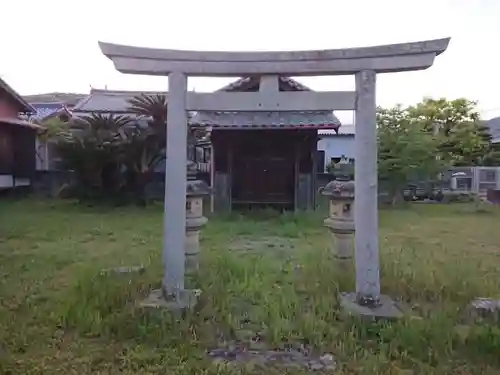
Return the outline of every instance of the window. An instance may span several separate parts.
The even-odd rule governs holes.
[[[456,181],[456,188],[462,190],[471,190],[472,188],[472,178],[468,177],[463,177],[461,178],[457,178]]]
[[[496,180],[496,174],[494,170],[480,170],[479,178],[481,182],[495,182]]]

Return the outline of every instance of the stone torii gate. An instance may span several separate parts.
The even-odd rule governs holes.
[[[431,67],[436,56],[444,52],[449,44],[450,38],[370,47],[329,50],[273,52],[221,52],[170,50],[134,47],[100,42],[100,47],[104,55],[112,60],[117,70],[124,73],[133,74],[168,76],[169,87],[167,127],[167,144],[164,233],[165,237],[163,256],[166,271],[163,283],[164,296],[171,298],[179,305],[187,305],[184,296],[189,294],[184,288],[185,260],[184,250],[186,213],[186,171],[187,111],[297,111],[354,110],[356,130],[355,145],[355,206],[354,210],[356,231],[355,246],[356,281],[356,296],[353,302],[362,309],[379,307],[384,301],[380,293],[379,264],[376,110],[376,74],[381,73],[421,70]],[[278,92],[278,75],[298,76],[350,75],[355,74],[355,92]],[[262,76],[260,92],[229,93],[225,92],[207,93],[187,92],[187,76],[238,77],[250,75]]]

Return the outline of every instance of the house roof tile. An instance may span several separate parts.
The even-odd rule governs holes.
[[[340,126],[340,122],[332,111],[310,112],[299,111],[293,112],[233,112],[201,111],[193,114],[190,120],[191,125],[210,126],[216,129],[221,128],[306,128],[311,127],[327,129],[334,129]],[[164,95],[168,96],[168,92],[162,91],[124,91],[92,89],[89,95],[72,108],[73,113],[128,113],[130,99],[139,95]],[[256,83],[257,77],[243,77],[217,91],[244,91],[246,87]],[[304,91],[310,91],[309,88],[288,77],[280,77],[280,82],[285,85],[291,90]]]
[[[72,110],[73,112],[116,113],[127,113],[130,106],[129,101],[133,98],[140,95],[168,95],[168,92],[150,91],[128,91],[106,90],[102,90],[92,89],[89,95],[74,106]]]

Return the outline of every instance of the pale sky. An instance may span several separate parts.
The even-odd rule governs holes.
[[[126,75],[115,71],[110,61],[102,55],[98,47],[98,41],[158,48],[212,50],[288,50],[327,49],[396,43],[448,37],[453,38],[447,51],[436,58],[435,65],[426,71],[379,75],[377,83],[378,105],[391,106],[397,103],[412,104],[426,96],[452,98],[463,97],[478,101],[484,119],[500,115],[500,0],[427,0],[413,1],[391,0],[311,0],[294,2],[283,0],[254,0],[250,2],[223,0],[148,0],[136,1],[88,0],[81,2],[50,0],[16,0],[2,7],[0,76],[23,95],[57,91],[87,93],[91,87],[128,90],[167,90],[167,78]],[[307,77],[298,80],[316,90],[349,90],[354,88],[354,77]],[[227,83],[231,79],[191,78],[188,85],[198,91],[212,91]],[[349,122],[351,114],[339,115],[343,122]]]

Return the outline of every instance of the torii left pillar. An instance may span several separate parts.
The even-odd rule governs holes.
[[[166,140],[165,185],[164,218],[163,259],[165,272],[161,289],[152,291],[147,300],[142,303],[143,306],[164,307],[173,311],[182,311],[196,304],[197,291],[185,289],[185,253],[187,166],[187,152],[188,122],[186,102],[187,92],[187,75],[181,72],[171,72],[168,76],[169,88]]]

